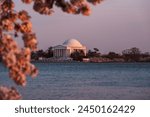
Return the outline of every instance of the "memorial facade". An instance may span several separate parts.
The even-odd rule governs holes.
[[[57,58],[69,58],[72,53],[76,51],[83,51],[86,56],[86,47],[79,42],[78,40],[74,39],[68,39],[70,40],[66,40],[62,45],[58,45],[53,47],[54,57]]]

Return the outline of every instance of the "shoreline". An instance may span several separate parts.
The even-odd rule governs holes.
[[[135,62],[126,62],[128,61],[123,62],[119,61],[121,62],[117,61],[119,62],[115,61],[103,62],[90,62],[76,61],[47,61],[37,60],[35,61],[30,61],[33,63],[150,63],[150,62],[143,61]]]

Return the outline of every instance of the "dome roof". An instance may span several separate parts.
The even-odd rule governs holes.
[[[70,40],[66,40],[63,44],[64,46],[75,47],[83,47],[83,46],[78,40],[74,39],[68,39]]]

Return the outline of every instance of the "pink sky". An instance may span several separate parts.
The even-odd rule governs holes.
[[[37,34],[38,39],[39,43],[39,49],[46,49],[50,46],[54,46],[62,43],[66,40],[72,38],[77,38],[80,42],[88,47],[89,50],[95,47],[99,48],[101,53],[106,53],[109,51],[113,51],[120,52],[125,49],[133,47],[139,47],[142,51],[146,51],[150,52],[150,9],[149,4],[150,6],[150,0],[106,0],[101,4],[95,7],[92,7],[92,14],[88,17],[80,15],[69,15],[61,11],[57,8],[55,8],[55,12],[52,16],[48,16],[40,15],[32,10],[32,5],[22,5],[19,0],[15,0],[16,2],[17,9],[25,9],[29,12],[32,17],[33,26],[34,30]]]

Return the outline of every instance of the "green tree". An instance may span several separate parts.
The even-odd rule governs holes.
[[[32,28],[32,24],[30,20],[30,16],[27,11],[23,10],[22,11],[18,11],[14,10],[15,6],[14,0],[0,0],[0,53],[2,56],[3,62],[8,69],[10,78],[17,84],[23,86],[27,85],[26,84],[26,76],[28,75],[32,77],[33,77],[37,76],[38,72],[37,68],[30,62],[31,54],[32,52],[37,50],[37,42],[36,35],[33,31]],[[93,4],[102,3],[100,2],[104,0],[51,0],[21,0],[22,2],[26,4],[30,4],[32,3],[34,11],[35,11],[41,14],[50,15],[53,13],[53,7],[55,6],[61,8],[61,10],[67,13],[73,14],[77,14],[90,15],[91,11],[90,8],[89,3]],[[14,88],[0,87],[0,99],[15,99],[15,95],[17,100],[19,98],[18,93]],[[20,48],[14,39],[18,37],[19,33],[22,37],[24,45],[24,47]]]

